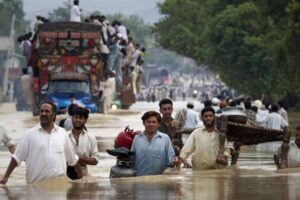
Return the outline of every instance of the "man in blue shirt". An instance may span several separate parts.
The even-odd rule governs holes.
[[[134,168],[137,172],[137,176],[152,175],[162,174],[166,167],[178,162],[178,158],[175,155],[169,136],[165,134],[158,131],[158,128],[161,121],[161,117],[160,114],[154,111],[147,111],[142,117],[143,122],[145,129],[141,134],[137,135],[134,139],[131,150],[135,153],[135,159]]]

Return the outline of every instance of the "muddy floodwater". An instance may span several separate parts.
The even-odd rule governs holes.
[[[231,200],[232,199],[275,200],[280,199],[287,200],[300,199],[300,168],[277,171],[273,163],[272,156],[281,143],[266,144],[243,148],[237,166],[219,170],[194,171],[184,168],[179,171],[175,171],[172,169],[167,169],[163,175],[115,179],[111,180],[108,178],[110,167],[115,164],[115,158],[106,153],[105,149],[112,147],[114,137],[123,129],[128,125],[137,130],[143,128],[140,118],[143,112],[147,110],[157,110],[158,104],[152,103],[141,102],[136,104],[126,111],[113,111],[108,115],[95,114],[91,116],[87,125],[88,130],[97,137],[98,142],[101,152],[101,159],[97,166],[88,167],[90,175],[76,182],[70,180],[65,177],[59,177],[31,185],[26,185],[25,178],[25,167],[24,163],[15,169],[6,186],[0,186],[0,200],[5,199],[35,199],[39,200],[46,199],[56,200],[65,199],[139,199],[143,200],[150,199],[182,199],[186,200],[193,199]],[[30,127],[38,123],[38,118],[33,118],[29,112],[15,112],[12,104],[5,104],[0,107],[0,120],[10,132],[11,137],[17,142],[25,131]],[[0,177],[4,174],[10,160],[10,155],[4,147],[0,147]],[[175,111],[185,106],[185,102],[176,102],[174,105]],[[200,105],[196,105],[196,109],[200,109]],[[59,119],[65,116],[58,116],[57,123]]]

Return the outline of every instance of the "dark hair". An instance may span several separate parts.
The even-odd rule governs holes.
[[[245,109],[251,109],[251,101],[247,100],[244,102]]]
[[[74,115],[74,111],[76,107],[77,109],[78,105],[73,103],[69,105],[68,109],[68,113],[71,117],[72,116]]]
[[[52,101],[44,101],[44,102],[40,104],[40,108],[43,104],[48,104],[52,106],[52,110],[55,115],[56,115],[57,107]]]
[[[73,3],[74,5],[78,5],[79,4],[79,0],[74,0]]]
[[[152,116],[156,117],[158,122],[160,123],[161,121],[161,116],[158,112],[154,111],[149,111],[145,113],[144,114],[141,119],[142,119],[143,123],[144,122],[151,117],[154,117]]]
[[[215,116],[215,110],[211,107],[204,107],[201,112],[201,116],[203,116],[205,112],[212,112]]]
[[[28,39],[30,39],[32,36],[32,32],[27,32],[29,33],[25,34],[25,38]]]
[[[18,37],[17,38],[17,42],[21,43],[25,38],[25,37],[26,36],[22,35]]]
[[[77,115],[80,116],[85,117],[83,118],[88,119],[89,115],[89,110],[85,108],[79,106],[75,107],[75,108],[73,112],[73,116]]]
[[[26,67],[24,68],[22,68],[22,73],[24,74],[28,74],[28,68]]]
[[[195,106],[191,104],[187,104],[187,108],[193,109],[194,107]]]
[[[274,104],[271,106],[271,111],[273,112],[277,112],[279,110],[278,105]]]
[[[281,107],[285,107],[282,105],[284,105],[283,101],[278,101],[277,104]]]
[[[251,109],[253,111],[256,113],[258,112],[258,108],[256,106],[252,106]]]
[[[236,100],[232,100],[229,104],[230,107],[234,107],[237,106]]]
[[[205,101],[204,102],[204,107],[211,107],[212,105],[212,101],[211,100],[207,100]]]
[[[161,109],[161,106],[165,104],[169,104],[173,105],[173,104],[172,100],[171,100],[167,98],[163,99],[159,102],[159,106]]]

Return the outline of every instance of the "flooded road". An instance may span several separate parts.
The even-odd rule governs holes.
[[[117,110],[108,115],[95,114],[90,117],[87,126],[88,130],[97,137],[98,143],[101,150],[101,159],[98,165],[89,167],[90,176],[76,182],[72,182],[65,177],[60,177],[42,182],[32,185],[26,185],[25,178],[25,167],[24,163],[20,166],[16,168],[9,180],[6,187],[0,187],[0,199],[71,199],[178,199],[214,199],[218,200],[241,199],[256,199],[254,200],[267,199],[273,200],[282,199],[300,199],[300,169],[283,170],[279,172],[276,169],[272,159],[273,149],[277,149],[280,143],[264,145],[260,145],[256,147],[247,147],[243,148],[237,166],[221,170],[209,170],[194,172],[189,169],[183,169],[179,172],[172,169],[167,169],[163,175],[131,178],[124,178],[111,180],[108,178],[110,167],[114,165],[115,161],[114,157],[108,155],[104,149],[112,147],[114,137],[127,125],[136,130],[143,129],[140,118],[145,110],[158,110],[158,103],[140,102],[132,106],[130,110],[121,111]],[[10,136],[17,142],[26,129],[38,123],[38,118],[32,117],[30,112],[22,112],[16,113],[12,104],[3,104],[0,108],[0,120],[10,132]],[[10,160],[10,154],[2,147],[0,147],[0,177],[4,173]],[[185,107],[185,102],[176,102],[174,105],[175,111]],[[56,122],[63,118],[65,116],[58,116]],[[201,105],[196,105],[196,109],[200,109]]]

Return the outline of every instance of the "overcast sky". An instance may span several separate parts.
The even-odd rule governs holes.
[[[137,15],[143,18],[145,22],[149,23],[153,23],[158,21],[160,17],[157,6],[157,2],[162,2],[165,0],[81,0],[79,5],[82,9],[84,15],[87,15],[94,11],[100,10],[99,11],[104,14],[109,14],[120,13],[126,15],[130,15],[132,14]],[[69,1],[67,0],[23,0],[24,11],[25,11],[27,20],[34,20],[35,14],[38,13],[45,14],[43,15],[48,16],[48,13],[59,6],[63,6],[63,2]]]

